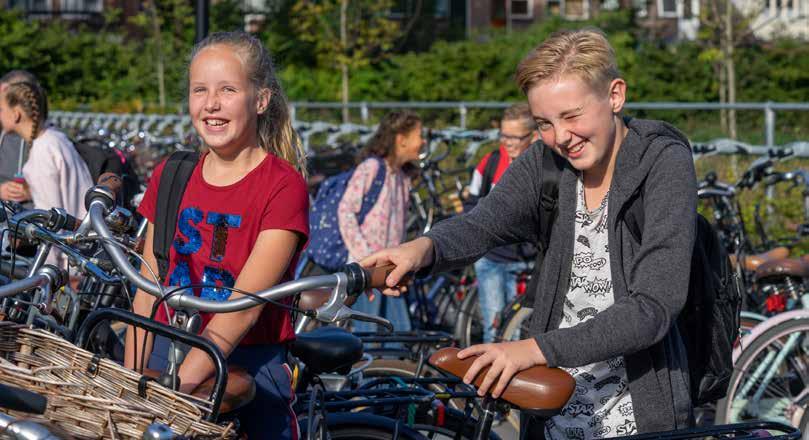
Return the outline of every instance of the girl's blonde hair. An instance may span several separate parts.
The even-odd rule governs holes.
[[[563,76],[571,74],[576,76],[597,91],[606,91],[612,81],[620,76],[614,51],[603,32],[594,28],[586,28],[578,30],[571,30],[554,33],[528,54],[520,63],[515,74],[515,80],[523,92],[527,94],[530,89],[542,82],[549,80],[558,80]]]
[[[242,61],[248,76],[248,80],[256,92],[262,89],[269,89],[271,96],[268,108],[262,113],[258,115],[257,128],[258,141],[261,148],[287,161],[305,176],[306,172],[306,156],[301,143],[293,127],[287,101],[277,77],[271,55],[259,40],[251,35],[244,32],[221,32],[212,34],[197,44],[192,51],[191,60],[206,47],[217,45],[226,45],[232,47],[237,53]]]
[[[23,112],[33,121],[32,128],[30,135],[31,141],[35,139],[40,129],[47,119],[48,111],[47,95],[43,88],[37,84],[32,82],[16,82],[9,84],[5,92],[5,96],[6,102],[9,107],[15,107],[19,106]]]

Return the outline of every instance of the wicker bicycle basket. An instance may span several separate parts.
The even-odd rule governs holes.
[[[176,434],[196,438],[236,438],[232,425],[222,426],[202,420],[211,403],[180,394],[151,381],[139,387],[140,375],[106,359],[100,359],[93,354],[47,332],[7,322],[0,322],[0,383],[19,387],[42,394],[49,400],[43,418],[77,439],[140,439],[147,426],[155,422],[163,423],[171,427]],[[37,417],[6,411],[11,416],[38,421]]]

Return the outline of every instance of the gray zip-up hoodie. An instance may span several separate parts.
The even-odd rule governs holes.
[[[573,254],[574,240],[577,172],[569,166],[563,170],[559,184],[558,217],[555,221],[537,287],[531,331],[550,366],[576,367],[624,355],[636,421],[640,433],[683,428],[689,426],[691,411],[685,353],[674,322],[686,302],[696,221],[696,176],[688,140],[681,132],[665,122],[627,118],[628,133],[619,150],[609,194],[609,252],[615,303],[590,320],[570,328],[559,329],[564,299],[567,293]],[[427,235],[435,244],[435,262],[430,271],[437,272],[469,264],[495,246],[524,241],[536,242],[543,232],[539,230],[542,147],[536,145],[517,158],[493,190],[472,212],[439,223]],[[636,242],[622,219],[642,188],[643,192],[644,221],[641,246]]]

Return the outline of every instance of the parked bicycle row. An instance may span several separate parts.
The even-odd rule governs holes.
[[[216,301],[192,298],[139,275],[133,264],[138,227],[121,228],[123,209],[114,207],[114,190],[121,184],[111,177],[88,192],[88,217],[80,222],[60,212],[19,211],[6,220],[14,234],[39,243],[39,250],[55,246],[72,255],[71,262],[90,280],[111,286],[125,277],[140,288],[158,292],[164,303],[176,311],[174,327],[163,325],[126,311],[127,296],[108,288],[102,292],[118,299],[119,309],[97,304],[98,291],[78,291],[70,300],[63,297],[68,277],[66,272],[38,261],[26,264],[29,275],[0,288],[9,321],[3,328],[3,381],[40,393],[49,399],[36,405],[37,397],[17,391],[2,394],[18,399],[11,415],[21,417],[24,411],[40,412],[55,425],[14,424],[15,435],[35,437],[48,435],[107,436],[106,429],[115,429],[110,436],[139,436],[123,428],[152,432],[170,429],[187,436],[233,435],[233,414],[254,395],[251,379],[242,369],[226,368],[221,350],[188,332],[203,311],[255,306],[258,298],[275,301],[289,295],[318,288],[331,288],[329,300],[317,309],[296,310],[309,318],[332,324],[348,319],[368,319],[387,326],[385,319],[358,313],[342,305],[351,296],[363,293],[367,284],[381,285],[391,270],[385,268],[381,274],[366,273],[357,264],[336,272],[284,284],[241,300]],[[289,351],[296,361],[295,375],[300,399],[297,408],[303,434],[310,438],[389,438],[498,438],[489,431],[497,413],[506,415],[507,405],[539,412],[559,410],[574,392],[573,379],[560,370],[535,367],[518,375],[499,400],[480,399],[475,391],[453,377],[462,377],[472,362],[456,361],[457,349],[432,350],[455,343],[449,335],[432,332],[353,335],[337,327],[325,327],[299,335]],[[217,361],[217,378],[194,393],[196,399],[184,394],[166,394],[161,386],[177,387],[176,373],[184,360],[180,350],[164,372],[144,369],[141,377],[77,347],[85,348],[121,361],[121,353],[105,351],[117,337],[107,321],[122,321],[201,349]],[[121,409],[90,409],[65,386],[92,386],[88,397]],[[721,429],[739,433],[783,430],[788,437],[797,433],[783,425],[760,423]],[[363,343],[403,343],[395,358],[379,356],[384,350],[363,351]],[[11,324],[15,320],[47,329],[51,334]],[[148,416],[135,420],[130,414],[136,407]],[[171,412],[159,418],[156,408],[171,408]],[[101,422],[93,426],[86,419],[95,414]],[[82,315],[80,328],[71,327],[78,319],[73,313]],[[107,252],[99,259],[84,255],[99,255],[100,248]],[[143,377],[154,377],[158,380],[143,382]],[[116,386],[101,381],[114,379]],[[194,422],[194,411],[202,420]],[[57,380],[59,387],[47,386]],[[700,436],[699,430],[686,434]],[[468,422],[480,417],[478,424]],[[117,286],[126,290],[126,282]],[[60,404],[47,406],[53,400]]]

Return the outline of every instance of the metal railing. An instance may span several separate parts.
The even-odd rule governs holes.
[[[160,137],[172,138],[174,142],[183,142],[190,135],[194,135],[190,117],[175,115],[87,113],[77,112],[62,112],[56,111],[51,113],[50,120],[59,127],[74,133],[92,134],[106,136],[112,133],[128,133],[129,137],[144,131],[144,137],[153,138],[160,142]],[[306,122],[297,120],[293,124],[308,152],[314,141],[334,148],[340,144],[339,140],[344,136],[350,135],[355,138],[355,142],[364,143],[373,134],[375,127],[370,125],[348,124],[336,124],[322,121]],[[772,136],[767,138],[768,145],[756,145],[728,139],[714,139],[706,142],[702,142],[692,139],[696,157],[713,154],[742,155],[764,155],[774,148],[790,149],[796,157],[809,157],[809,141],[792,142],[781,145],[775,145]],[[496,129],[480,130],[467,130],[456,127],[431,131],[435,142],[449,141],[466,143],[466,156],[474,156],[476,149],[485,143],[496,142],[498,134]],[[774,123],[774,111],[785,106],[791,109],[799,106],[780,104],[766,110]],[[709,153],[697,153],[700,147],[712,146]],[[485,103],[491,106],[509,104],[493,103]],[[801,109],[809,110],[809,105],[804,104]],[[649,106],[650,109],[663,108]],[[396,108],[392,105],[384,108]]]
[[[655,102],[629,102],[624,106],[630,110],[721,110],[725,109],[762,111],[764,120],[765,140],[766,147],[775,147],[776,111],[809,111],[809,102],[800,103],[752,102],[729,104],[725,103]],[[467,128],[467,116],[470,109],[505,109],[513,103],[505,102],[469,101],[419,102],[351,102],[346,105],[351,109],[359,109],[362,123],[367,125],[371,109],[447,109],[457,112],[459,119],[459,126],[462,130]],[[342,109],[344,104],[337,102],[292,102],[290,106],[293,119],[295,119],[298,109]]]

